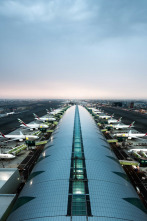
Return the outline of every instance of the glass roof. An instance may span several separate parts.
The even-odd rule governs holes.
[[[73,221],[108,221],[106,220],[115,221],[119,220],[146,221],[147,219],[147,215],[144,210],[137,194],[127,177],[125,173],[101,132],[97,126],[93,118],[84,107],[79,107],[79,113],[80,125],[76,125],[76,131],[74,139],[75,148],[73,152],[73,138],[74,124],[75,106],[74,106],[67,110],[46,146],[34,168],[30,177],[20,194],[15,209],[6,221],[34,220],[39,221],[60,221],[71,220],[71,217],[67,215],[68,198],[72,196],[72,207]],[[86,217],[87,212],[85,209],[89,200],[90,202],[92,216]],[[73,192],[70,196],[69,192],[69,179],[72,184]],[[72,170],[72,178],[70,176]],[[85,159],[83,162],[83,155]],[[87,193],[87,186],[89,192]]]

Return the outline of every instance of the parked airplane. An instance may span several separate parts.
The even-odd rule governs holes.
[[[104,112],[97,110],[93,111],[95,114],[102,114]]]
[[[52,110],[52,108],[50,112],[47,108],[46,110],[47,114],[50,114]]]
[[[39,139],[39,137],[35,135],[24,135],[20,130],[20,134],[18,135],[5,135],[1,132],[0,132],[2,136],[3,137],[7,139],[10,139],[11,141],[16,140],[20,141],[20,142],[26,139],[27,140],[34,140]]]
[[[99,118],[102,119],[109,119],[114,117],[114,114],[110,115],[112,116],[108,115],[100,115]]]
[[[46,108],[47,114],[48,114],[52,116],[56,114],[56,113],[55,109],[51,109],[51,111],[50,111],[47,109]]]
[[[50,112],[47,108],[46,110],[49,115],[53,115],[57,114],[62,111],[62,108],[57,108],[59,109],[51,109],[51,110]]]
[[[36,120],[45,122],[52,121],[56,121],[56,118],[52,117],[46,118],[48,117],[40,117],[42,118],[38,117],[34,112],[33,114]]]
[[[12,115],[16,113],[14,112],[5,113],[8,115]]]
[[[16,157],[12,154],[4,154],[0,153],[0,159],[12,159]]]
[[[134,127],[134,125],[135,121],[133,122],[129,125],[121,124],[120,123],[115,125],[113,125],[111,126],[115,129],[125,129],[129,128]]]
[[[143,134],[145,133],[132,133],[131,129],[128,133],[117,133],[113,135],[116,137],[126,137],[128,139],[134,139],[132,138],[136,139],[139,138],[143,138],[147,136],[147,133]]]
[[[108,120],[108,124],[113,124],[121,122],[122,117],[121,116],[118,120],[114,119],[113,118]]]
[[[137,152],[142,151],[147,152],[147,149],[132,149],[128,150],[128,152],[137,151]]]
[[[26,124],[20,119],[17,120],[22,124],[19,126],[27,128],[31,130],[35,129],[33,130],[37,129],[36,130],[43,128],[46,128],[46,130],[49,126],[45,124],[38,124],[34,123],[30,124]]]
[[[102,111],[95,108],[88,108],[90,109],[96,114],[102,114],[103,112]]]

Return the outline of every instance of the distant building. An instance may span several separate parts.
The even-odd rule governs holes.
[[[112,106],[118,107],[122,107],[122,102],[114,102],[113,101]]]
[[[130,108],[134,108],[134,102],[131,102],[130,104]]]

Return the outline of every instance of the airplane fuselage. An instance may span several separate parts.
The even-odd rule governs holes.
[[[15,156],[11,154],[0,154],[0,159],[11,159],[15,158]]]
[[[39,138],[38,136],[32,135],[4,135],[4,138],[12,140],[10,139],[15,140],[17,140],[21,142],[22,141],[26,139],[27,140],[35,140]]]
[[[109,116],[105,115],[103,116],[99,116],[99,118],[104,119],[110,119],[112,117],[108,115]]]
[[[130,128],[135,126],[131,125],[133,126],[128,125],[124,125],[119,124],[111,126],[116,129],[125,129]]]
[[[108,119],[108,124],[119,123],[119,120],[114,119],[110,119],[109,121]]]
[[[26,125],[22,124],[19,126],[27,128],[31,130],[37,130],[41,128],[46,128],[47,130],[48,126],[49,125],[39,124],[28,124]]]
[[[47,122],[52,121],[50,122],[55,121],[57,120],[54,118],[48,117],[50,118],[34,118],[39,121]]]

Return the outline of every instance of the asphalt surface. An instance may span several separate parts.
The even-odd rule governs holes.
[[[145,133],[147,133],[147,115],[139,113],[132,111],[127,111],[119,108],[111,107],[102,107],[100,108],[106,112],[104,113],[113,114],[114,112],[114,118],[118,119],[118,118],[122,117],[122,123],[126,124],[130,124],[134,121],[135,121],[134,128],[135,129],[140,132]]]
[[[33,112],[34,113],[35,113],[40,117],[46,114],[47,114],[46,109],[55,108],[55,109],[59,107],[61,105],[61,101],[53,101],[49,103],[48,101],[40,101],[42,102],[34,103],[30,104],[30,109],[25,111],[23,111],[19,113],[11,115],[9,115],[6,117],[0,118],[0,131],[5,134],[9,133],[20,127],[20,123],[18,122],[18,118],[22,119],[25,123],[28,123],[34,120]]]

